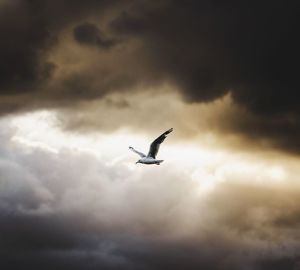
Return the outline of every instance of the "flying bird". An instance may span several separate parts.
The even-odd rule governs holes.
[[[136,163],[136,164],[139,163],[150,165],[152,164],[161,165],[159,164],[165,160],[160,160],[156,159],[156,156],[158,152],[160,145],[165,139],[169,133],[173,132],[173,128],[170,129],[166,131],[157,138],[151,143],[149,151],[147,155],[136,150],[132,147],[131,146],[128,148],[137,154],[141,157]]]

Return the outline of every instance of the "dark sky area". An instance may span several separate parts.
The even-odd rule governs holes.
[[[209,106],[229,96],[237,111],[225,113],[209,126],[219,133],[243,137],[257,147],[299,157],[300,152],[299,55],[299,23],[300,5],[298,1],[275,1],[163,0],[159,1],[143,0],[0,0],[0,115],[1,119],[39,110],[52,110],[60,112],[60,126],[64,130],[80,133],[90,131],[113,132],[120,128],[145,129],[142,107],[135,104],[151,104],[151,96],[161,99],[161,110],[167,114],[177,101],[170,99],[167,106],[164,102],[164,95],[176,96],[184,106]],[[211,215],[203,217],[196,195],[179,180],[181,172],[165,171],[167,184],[176,183],[170,194],[163,194],[163,201],[150,200],[149,205],[144,205],[143,198],[132,199],[136,193],[156,195],[161,189],[153,184],[148,189],[140,182],[136,188],[133,184],[118,193],[112,190],[120,177],[104,161],[99,165],[91,156],[81,157],[67,151],[53,157],[40,150],[30,153],[11,144],[10,138],[14,132],[2,123],[0,134],[0,268],[8,270],[17,269],[119,269],[144,270],[177,269],[232,270],[236,269],[273,270],[300,269],[299,239],[300,217],[299,199],[300,189],[286,186],[282,191],[270,186],[246,186],[233,183],[219,186],[205,203]],[[88,202],[83,199],[83,208],[92,210],[88,214],[73,202],[83,194],[90,195],[82,185],[86,179],[96,179],[99,171],[112,180],[114,184],[98,184],[103,201],[103,210],[94,197]],[[201,133],[200,116],[187,111],[184,120],[176,119],[190,125],[189,133],[179,130],[182,142]],[[166,217],[170,205],[178,199],[182,208],[189,211],[177,210]],[[194,218],[192,229],[187,224],[175,226],[177,218],[187,221]],[[130,217],[124,217],[121,209],[127,200]],[[191,234],[174,238],[173,234],[190,230]],[[120,165],[118,171],[126,176],[126,170]],[[236,205],[236,194],[241,194],[240,203]],[[197,235],[200,228],[204,229],[206,235]],[[161,119],[167,126],[171,122],[167,119]],[[243,213],[249,213],[248,218],[242,219]],[[131,114],[120,116],[127,109]],[[91,118],[82,119],[82,112]],[[98,106],[99,114],[92,111]],[[147,217],[147,210],[154,214]]]
[[[298,21],[299,5],[297,1],[211,1],[70,1],[2,1],[0,25],[1,29],[0,68],[1,114],[5,114],[34,108],[70,106],[82,100],[96,99],[115,91],[128,91],[138,85],[156,86],[166,81],[176,86],[186,102],[207,102],[217,99],[230,92],[235,102],[248,110],[251,115],[249,122],[235,120],[234,127],[237,131],[253,137],[267,137],[274,141],[275,145],[291,151],[299,152],[299,118],[297,69],[299,60]],[[54,48],[64,42],[71,42],[98,50],[93,50],[94,57],[104,62],[91,70],[72,70],[63,76],[55,76],[68,68],[62,63],[51,59]],[[73,35],[73,39],[61,41],[63,35]],[[105,54],[118,56],[112,60],[105,58]]]

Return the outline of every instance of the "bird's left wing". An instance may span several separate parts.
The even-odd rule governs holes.
[[[173,131],[173,127],[162,134],[151,143],[148,155],[147,156],[155,159],[159,149],[161,143],[164,141],[168,134],[172,132]]]
[[[146,157],[146,155],[136,150],[132,147],[131,146],[128,148],[137,154],[141,157],[144,158],[142,157]]]

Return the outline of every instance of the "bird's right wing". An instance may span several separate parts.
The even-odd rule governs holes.
[[[162,134],[151,143],[148,155],[148,157],[151,157],[155,159],[159,149],[161,143],[164,141],[168,134],[172,132],[173,130],[173,128],[171,128]]]
[[[146,157],[146,155],[136,150],[132,147],[131,146],[128,148],[140,156],[141,158]]]

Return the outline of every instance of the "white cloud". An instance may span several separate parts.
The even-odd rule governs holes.
[[[160,156],[166,160],[161,166],[149,166],[135,165],[136,156],[126,148],[132,143],[143,150],[148,146],[148,138],[143,138],[125,131],[109,134],[95,134],[90,137],[61,131],[55,124],[55,116],[49,112],[42,112],[1,121],[2,130],[0,151],[2,155],[0,161],[0,200],[2,213],[16,213],[20,215],[40,217],[58,216],[62,219],[73,217],[77,228],[86,228],[87,233],[106,232],[154,238],[206,242],[216,238],[223,243],[227,243],[231,246],[241,246],[253,255],[255,250],[267,250],[268,257],[281,252],[276,243],[279,239],[295,252],[298,246],[295,242],[295,226],[299,221],[293,217],[300,211],[298,207],[300,188],[296,181],[299,172],[296,159],[275,159],[272,155],[268,157],[256,156],[252,153],[230,152],[224,149],[208,149],[192,141],[181,143],[167,139],[161,148]],[[170,135],[176,137],[176,131]],[[266,249],[269,244],[273,249]]]

